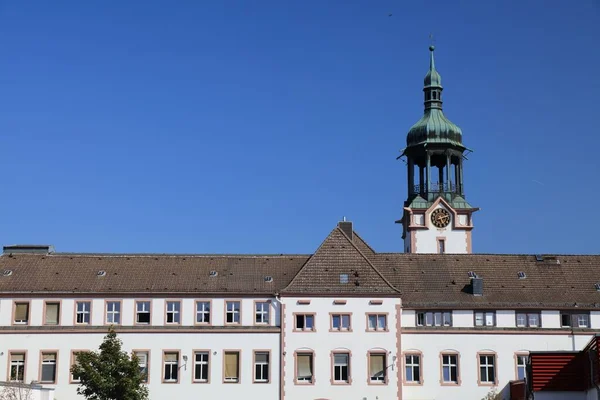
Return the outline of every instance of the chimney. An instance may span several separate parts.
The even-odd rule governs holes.
[[[54,246],[50,245],[7,245],[3,247],[3,253],[6,254],[50,254],[55,252]]]
[[[476,296],[482,296],[483,294],[483,278],[479,277],[475,277],[477,278],[472,278],[471,282],[473,295]]]
[[[344,216],[344,220],[338,223],[339,228],[351,239],[349,240],[353,240],[353,226],[352,222],[348,221],[347,222],[345,217]]]

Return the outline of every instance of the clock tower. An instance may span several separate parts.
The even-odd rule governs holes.
[[[405,158],[407,169],[408,196],[404,204],[403,218],[397,222],[403,225],[404,251],[408,253],[472,253],[472,214],[479,209],[471,206],[465,199],[463,180],[463,168],[464,152],[471,151],[462,144],[462,130],[447,118],[442,111],[442,90],[441,77],[435,68],[434,57],[434,46],[430,46],[430,66],[424,80],[424,115],[409,131],[407,137],[407,146],[398,158]]]

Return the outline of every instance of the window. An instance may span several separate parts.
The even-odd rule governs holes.
[[[491,354],[485,355],[479,355],[478,360],[479,358],[479,375],[480,383],[484,383],[495,384],[496,379],[495,370],[495,355]]]
[[[24,382],[25,374],[25,367],[26,357],[25,353],[10,353],[10,381]]]
[[[448,311],[441,312],[441,311],[434,312],[430,311],[431,312],[419,312],[416,314],[417,318],[417,326],[452,326],[452,313]]]
[[[147,383],[148,382],[149,374],[149,352],[147,351],[134,351],[134,353],[138,360],[138,362],[140,373],[143,377],[143,382]]]
[[[384,314],[369,314],[368,317],[368,330],[375,331],[383,331],[387,330],[387,316]]]
[[[561,315],[561,327],[569,327],[590,328],[589,313],[574,313],[563,312]]]
[[[15,303],[14,318],[14,324],[21,324],[26,325],[28,324],[29,314],[29,303],[27,302],[17,302],[19,303]]]
[[[260,382],[265,383],[269,382],[269,366],[270,356],[269,352],[254,352],[254,382]]]
[[[331,314],[331,327],[333,331],[351,331],[351,318],[350,314]]]
[[[226,351],[224,354],[224,383],[239,383],[239,352],[235,351]]]
[[[71,366],[75,366],[80,364],[79,363],[77,359],[78,355],[82,352],[78,351],[73,351],[71,357]],[[76,383],[80,382],[80,377],[76,374],[71,373],[71,383]]]
[[[45,305],[45,318],[44,325],[58,325],[60,316],[60,302],[46,302]]]
[[[442,383],[449,383],[458,384],[459,371],[458,360],[458,355],[454,354],[442,354]]]
[[[209,352],[205,351],[200,352],[194,352],[194,382],[209,382]]]
[[[53,352],[51,353],[42,353],[41,370],[41,383],[55,383],[56,381],[57,354],[57,353]]]
[[[240,302],[238,301],[227,301],[226,304],[226,323],[235,324],[239,324],[240,322]]]
[[[270,303],[264,302],[256,302],[255,305],[255,323],[258,324],[268,324],[269,322],[269,315]]]
[[[340,284],[348,284],[349,280],[349,275],[347,274],[340,274]]]
[[[386,383],[386,353],[369,353],[369,366],[370,382],[375,383]]]
[[[296,353],[296,383],[313,383],[313,353]]]
[[[136,304],[136,324],[150,324],[151,320],[151,301],[137,301]]]
[[[486,312],[475,312],[475,326],[495,326],[495,312],[488,311]]]
[[[440,254],[444,254],[445,252],[445,239],[438,239],[438,253]]]
[[[406,354],[405,357],[405,377],[407,382],[412,383],[421,383],[420,374],[420,370],[421,368],[420,363],[420,359],[421,359],[419,354]]]
[[[537,312],[528,312],[524,313],[516,313],[516,327],[540,327],[541,323],[540,314]]]
[[[333,367],[334,371],[333,376],[334,374],[333,381],[335,383],[349,383],[349,353],[333,353],[334,363]]]
[[[179,324],[180,322],[180,311],[181,303],[178,301],[167,301],[166,304],[166,323],[169,324]]]
[[[314,321],[314,314],[296,314],[295,317],[295,329],[301,331],[313,331],[315,330]]]
[[[522,354],[516,354],[516,362],[517,376],[517,380],[524,380],[526,377],[526,367],[528,359],[528,355]]]
[[[91,306],[91,302],[87,301],[77,301],[76,304],[76,324],[90,324]]]
[[[164,352],[164,371],[163,382],[170,383],[177,383],[179,378],[178,374],[179,368],[179,352]]]
[[[209,324],[210,322],[210,315],[211,303],[207,301],[198,301],[200,302],[196,302],[196,323]]]
[[[120,324],[120,313],[121,303],[118,301],[108,301],[110,302],[106,302],[106,323],[109,324]]]

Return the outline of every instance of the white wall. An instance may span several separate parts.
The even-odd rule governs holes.
[[[438,228],[432,225],[428,213],[424,221],[428,229],[417,229],[415,233],[415,241],[416,253],[438,253],[438,238],[442,237],[445,238],[445,249],[446,253],[462,254],[467,253],[467,231],[462,229],[454,229],[452,226],[460,221],[454,221],[454,215],[451,210],[442,204],[439,204],[427,212],[440,208],[446,209],[451,215],[451,221],[449,225],[444,228]]]

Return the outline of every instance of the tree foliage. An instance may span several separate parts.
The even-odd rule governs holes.
[[[71,369],[71,373],[80,380],[77,392],[88,400],[148,400],[148,390],[143,382],[145,378],[140,371],[137,357],[133,353],[131,357],[122,350],[122,341],[118,339],[112,325],[97,352],[82,352],[77,354],[76,361]]]
[[[32,400],[32,386],[24,383],[12,383],[3,387],[0,391],[0,400]]]

